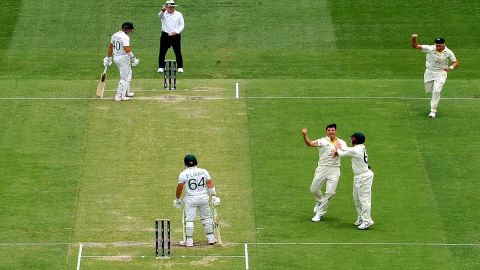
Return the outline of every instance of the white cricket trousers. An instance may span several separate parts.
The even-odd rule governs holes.
[[[185,206],[185,235],[187,242],[193,241],[194,226],[194,222],[196,215],[197,209],[199,210],[200,218],[202,222],[207,238],[210,241],[214,239],[214,226],[209,205],[209,195],[201,195],[199,196],[187,196],[184,198]]]
[[[188,222],[192,222],[194,221],[196,216],[197,210],[198,209],[200,217],[203,220],[211,217],[211,214],[209,204],[209,197],[210,196],[207,195],[203,196],[187,196],[184,198],[185,206],[185,221]]]
[[[430,103],[431,108],[431,112],[436,112],[440,99],[442,90],[447,78],[447,72],[443,70],[434,70],[426,69],[424,74],[425,92],[433,94]]]
[[[354,176],[353,187],[353,197],[355,205],[358,215],[363,222],[369,222],[369,223],[373,222],[371,215],[371,198],[372,192],[371,192],[373,181],[374,176],[373,171],[369,170],[362,174],[356,175]]]
[[[335,194],[340,175],[340,168],[331,166],[318,166],[315,171],[312,183],[310,187],[310,191],[314,196],[317,205],[319,205],[317,212],[318,212],[323,216],[327,211],[330,201]],[[324,183],[325,185],[325,195],[323,195],[321,189]]]
[[[131,60],[129,56],[127,55],[122,55],[120,56],[114,56],[114,58],[113,59],[119,70],[120,74],[120,79],[116,94],[117,97],[124,97],[126,93],[130,92],[130,84],[132,77]]]

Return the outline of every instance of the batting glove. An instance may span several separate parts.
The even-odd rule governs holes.
[[[175,199],[173,202],[174,207],[176,208],[180,208],[182,203],[181,200],[182,199]]]
[[[140,60],[137,58],[133,58],[132,61],[132,66],[135,66],[139,64]]]
[[[212,202],[213,206],[219,206],[221,202],[220,198],[215,196],[212,196]]]
[[[112,63],[112,57],[108,57],[108,56],[103,59],[103,64],[104,66],[109,65],[113,64]]]

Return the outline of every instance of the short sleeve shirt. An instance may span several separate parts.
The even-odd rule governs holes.
[[[448,66],[449,64],[449,60],[452,62],[456,62],[457,60],[453,52],[449,49],[447,47],[441,52],[436,51],[435,46],[436,45],[421,45],[422,51],[426,53],[426,67],[427,69],[438,70],[442,70]]]
[[[125,32],[121,31],[120,31],[111,36],[111,43],[113,47],[113,55],[116,56],[126,55],[127,54],[124,49],[125,46],[130,46],[130,38]]]
[[[319,151],[319,157],[318,166],[330,166],[339,167],[340,165],[340,158],[338,155],[334,157],[333,155],[335,148],[335,140],[333,143],[328,136],[316,140],[318,145],[317,147]],[[346,142],[338,138],[335,139],[340,143],[341,147],[347,147]]]
[[[343,157],[343,156],[347,156],[351,157],[352,163],[352,169],[354,174],[361,174],[366,172],[369,170],[368,161],[368,157],[365,145],[363,144],[359,144],[352,147],[348,147],[344,148],[338,150],[339,155]]]
[[[207,180],[211,180],[209,173],[206,169],[199,168],[195,166],[193,167],[189,167],[182,171],[179,175],[178,183],[183,183],[186,196],[195,196],[208,195]]]

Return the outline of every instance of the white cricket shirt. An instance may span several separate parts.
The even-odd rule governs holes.
[[[118,32],[112,35],[111,39],[111,43],[113,47],[113,55],[116,56],[126,55],[127,54],[124,49],[125,46],[130,46],[129,42],[130,38],[125,32],[121,31]]]
[[[335,148],[335,142],[332,142],[328,136],[324,137],[316,140],[318,145],[317,147],[319,151],[319,157],[318,166],[330,166],[339,167],[340,165],[340,158],[338,155],[334,157],[333,155]],[[346,142],[338,138],[335,139],[340,143],[341,147],[347,147]]]
[[[347,147],[336,150],[341,157],[347,156],[351,157],[352,165],[352,169],[354,174],[357,175],[365,173],[369,171],[368,164],[368,157],[365,145],[363,144],[359,144],[352,147]]]
[[[429,69],[434,70],[438,70],[436,71],[442,70],[448,66],[449,64],[449,60],[452,62],[456,62],[457,60],[453,52],[449,49],[447,47],[441,52],[436,51],[435,46],[436,45],[421,45],[422,51],[426,53],[426,68]]]
[[[178,183],[184,183],[184,188],[186,196],[193,196],[208,195],[207,180],[212,180],[207,170],[195,166],[193,167],[189,167],[182,171],[179,175]]]
[[[162,27],[162,31],[168,33],[170,36],[172,32],[174,32],[178,34],[182,33],[184,29],[184,21],[183,16],[181,12],[175,10],[174,12],[170,14],[167,11],[163,12],[159,11],[158,15],[161,19]]]

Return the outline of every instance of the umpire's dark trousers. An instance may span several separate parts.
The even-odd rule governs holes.
[[[158,62],[158,67],[161,68],[165,68],[165,57],[169,48],[172,47],[175,55],[177,64],[177,68],[183,68],[183,59],[181,51],[181,35],[179,34],[173,36],[169,36],[168,33],[162,31],[160,38],[160,46]]]

